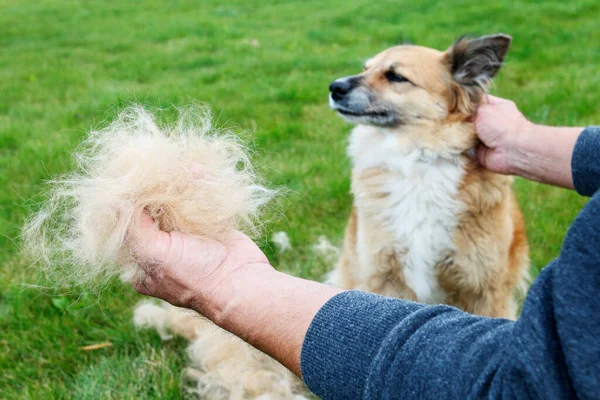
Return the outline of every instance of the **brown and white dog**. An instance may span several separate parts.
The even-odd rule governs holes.
[[[484,170],[473,157],[477,139],[471,119],[485,96],[487,86],[500,68],[511,42],[510,36],[500,34],[473,39],[462,38],[444,52],[418,46],[402,45],[385,50],[366,62],[364,71],[357,75],[337,79],[330,86],[330,104],[343,118],[358,125],[351,134],[348,152],[353,164],[352,178],[353,208],[346,230],[342,255],[332,277],[333,282],[343,288],[356,289],[432,304],[449,304],[474,314],[496,317],[515,318],[517,309],[514,297],[515,289],[525,283],[529,264],[527,240],[522,215],[511,190],[512,178]]]

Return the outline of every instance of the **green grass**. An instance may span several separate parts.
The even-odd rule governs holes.
[[[334,78],[358,72],[364,59],[389,46],[404,40],[443,49],[463,33],[483,34],[501,31],[515,36],[508,63],[496,81],[494,93],[514,99],[529,118],[552,125],[584,125],[600,122],[600,62],[597,0],[560,2],[526,1],[326,1],[150,1],[0,0],[0,244],[0,398],[177,398],[181,396],[181,372],[186,362],[181,341],[162,343],[152,332],[136,332],[131,325],[131,307],[141,298],[129,288],[116,285],[99,297],[75,291],[54,292],[24,285],[44,283],[20,258],[15,242],[26,211],[45,178],[70,169],[70,152],[89,128],[114,115],[114,110],[132,101],[162,107],[200,101],[210,103],[222,123],[252,130],[259,157],[271,184],[292,189],[281,205],[281,213],[272,217],[262,243],[274,265],[309,278],[319,279],[328,267],[308,250],[322,233],[339,243],[351,202],[349,192],[349,164],[344,153],[348,127],[327,108],[327,86]],[[576,194],[519,180],[515,185],[527,219],[534,273],[556,256],[566,229],[584,202]],[[276,254],[265,239],[269,232],[283,230],[289,233],[295,250],[283,255]],[[113,346],[95,351],[80,351],[81,346],[109,341]]]

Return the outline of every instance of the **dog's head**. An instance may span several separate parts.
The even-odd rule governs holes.
[[[498,34],[472,39],[462,37],[444,52],[418,46],[404,45],[390,48],[378,54],[366,62],[363,72],[357,75],[337,79],[330,86],[330,106],[347,120],[354,123],[392,128],[432,121],[439,122],[451,120],[462,121],[466,120],[474,114],[484,95],[486,87],[499,70],[511,43],[511,37],[503,34]]]

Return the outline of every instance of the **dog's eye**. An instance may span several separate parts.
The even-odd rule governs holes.
[[[385,76],[388,81],[393,82],[398,82],[398,83],[402,82],[406,82],[409,80],[407,79],[401,75],[396,73],[393,71],[390,70],[385,72]]]

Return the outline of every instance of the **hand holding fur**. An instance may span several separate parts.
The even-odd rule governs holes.
[[[236,279],[236,275],[243,269],[271,270],[268,259],[250,238],[238,231],[234,232],[230,238],[224,241],[220,241],[209,238],[198,238],[188,234],[174,231],[169,233],[159,230],[153,220],[147,215],[143,215],[139,225],[134,231],[133,244],[136,250],[136,257],[145,274],[143,280],[134,282],[134,286],[140,293],[162,299],[176,306],[184,307],[196,310],[212,319],[220,319],[217,309],[225,309],[230,297],[226,286]]]
[[[138,242],[130,240],[137,235],[144,213],[150,215],[163,232],[181,232],[198,240],[226,241],[236,237],[239,228],[251,234],[257,232],[257,216],[275,193],[263,186],[252,167],[245,147],[235,134],[212,128],[210,112],[204,108],[184,110],[175,125],[160,125],[151,113],[136,105],[123,111],[116,120],[103,129],[91,132],[73,156],[77,165],[76,171],[50,182],[48,199],[26,224],[23,233],[25,248],[31,257],[56,284],[77,284],[92,287],[105,282],[112,277],[125,274],[127,280],[141,279],[143,272],[138,265]]]

